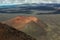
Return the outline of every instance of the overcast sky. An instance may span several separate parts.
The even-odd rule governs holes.
[[[7,3],[11,4],[14,3],[12,4],[17,4],[28,3],[60,3],[60,0],[0,0],[0,4],[9,4]]]

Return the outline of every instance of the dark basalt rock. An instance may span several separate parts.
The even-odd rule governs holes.
[[[21,31],[19,31],[5,24],[0,23],[0,40],[36,40],[36,39],[32,37],[29,35],[28,35]]]

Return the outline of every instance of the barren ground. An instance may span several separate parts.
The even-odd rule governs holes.
[[[47,40],[60,40],[60,14],[52,14],[48,15],[32,15],[33,16],[35,16],[39,18],[45,23],[48,25],[47,31],[48,30],[47,34],[46,38],[47,36]],[[22,15],[20,14],[0,14],[0,21],[4,21],[9,19],[18,15]],[[23,15],[26,16],[31,16],[31,15]]]

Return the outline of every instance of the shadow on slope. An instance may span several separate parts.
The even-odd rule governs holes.
[[[23,32],[17,30],[5,24],[0,23],[0,40],[37,40],[28,35]]]
[[[25,33],[30,35],[36,38],[38,39],[36,40],[47,40],[47,30],[46,32],[47,25],[37,18],[33,16],[25,17],[27,16],[19,16],[17,17],[16,17],[7,21],[5,21],[5,23],[12,26],[12,27],[17,29],[18,30],[25,32]]]

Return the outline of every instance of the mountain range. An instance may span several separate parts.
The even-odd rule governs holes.
[[[46,12],[51,11],[55,11],[51,13],[60,13],[60,12],[57,11],[60,11],[60,4],[45,4],[41,3],[39,4],[33,3],[31,4],[24,4],[12,5],[4,5],[0,6],[0,10],[1,8],[0,13],[24,13],[22,14],[26,13],[24,14],[29,14],[36,11],[48,11]]]

